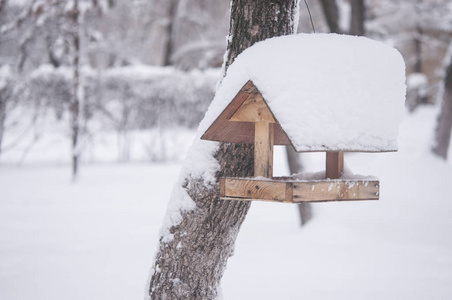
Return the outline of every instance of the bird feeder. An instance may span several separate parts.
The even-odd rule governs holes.
[[[324,34],[318,35],[299,35],[272,39],[258,44],[248,49],[231,66],[213,102],[214,109],[208,111],[207,119],[213,120],[200,139],[224,142],[254,144],[254,178],[240,178],[228,177],[220,179],[220,198],[224,200],[258,200],[291,203],[358,200],[379,200],[380,184],[379,179],[366,177],[343,177],[344,152],[385,152],[396,151],[396,137],[405,93],[403,61],[397,51],[385,45],[363,38]],[[301,180],[296,177],[273,177],[273,145],[291,145],[297,152],[326,151],[326,167],[324,179]],[[312,48],[314,58],[300,57],[299,44]],[[216,117],[213,111],[219,111],[220,103],[229,103]],[[316,57],[318,61],[310,71],[305,70]],[[383,59],[376,59],[373,55],[377,49]],[[335,54],[331,49],[346,47]],[[234,89],[236,93],[232,99],[227,99]],[[293,56],[292,64],[287,64],[287,58]]]

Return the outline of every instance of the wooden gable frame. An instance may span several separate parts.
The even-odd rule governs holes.
[[[248,81],[237,94],[231,102],[217,118],[202,136],[201,139],[223,142],[254,144],[255,128],[254,122],[259,121],[259,115],[256,116],[257,119],[240,119],[246,115],[248,118],[253,115],[252,105],[248,105],[255,101],[254,100],[258,101],[262,98],[263,102],[258,105],[261,113],[265,110],[264,105],[268,111],[263,113],[268,118],[270,114],[274,121],[274,145],[292,145],[290,140],[269,108],[263,99],[261,94],[252,81]]]

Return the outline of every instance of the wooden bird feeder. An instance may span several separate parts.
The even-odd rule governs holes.
[[[362,147],[351,144],[342,143],[343,147],[331,147],[328,141],[323,142],[314,147],[310,145],[304,145],[302,139],[294,133],[294,127],[298,126],[301,121],[293,118],[286,118],[285,113],[293,110],[290,106],[280,110],[281,105],[289,106],[297,101],[297,98],[278,102],[272,99],[265,99],[264,95],[278,96],[279,89],[275,88],[270,92],[261,93],[260,89],[266,89],[265,84],[256,85],[249,77],[247,82],[239,87],[236,95],[210,125],[200,139],[206,140],[236,143],[254,144],[254,178],[238,178],[228,177],[220,179],[220,198],[224,200],[239,200],[244,201],[257,200],[290,203],[338,201],[371,200],[379,200],[380,184],[378,179],[367,179],[370,177],[354,178],[341,178],[344,166],[344,152],[380,152],[397,151],[392,147]],[[290,177],[273,177],[273,145],[292,145],[297,152],[326,151],[326,163],[325,180],[302,180]],[[339,129],[346,134],[354,129],[344,126]],[[273,77],[267,77],[273,80],[260,80],[259,82],[272,83],[279,78]],[[327,131],[329,128],[322,129],[322,124],[321,120],[311,128],[319,128]],[[373,83],[369,83],[369,87],[373,88]],[[376,141],[380,138],[377,132]],[[279,119],[285,121],[280,124]],[[318,94],[310,92],[313,96]],[[352,97],[357,97],[352,92]],[[331,73],[330,67],[327,71]],[[285,76],[281,74],[275,76]],[[334,96],[334,91],[330,93]]]
[[[291,141],[273,114],[260,93],[251,80],[247,82],[232,101],[205,133],[201,139],[237,143],[254,143],[254,178],[234,178],[228,177],[220,179],[220,198],[224,200],[253,200],[272,201],[290,203],[359,200],[379,200],[379,180],[360,180],[340,179],[344,164],[344,151],[326,151],[326,169],[325,180],[304,181],[292,179],[288,177],[273,177],[273,145],[291,145]]]

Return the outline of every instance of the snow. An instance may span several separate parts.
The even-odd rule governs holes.
[[[296,33],[298,29],[299,22],[300,16],[300,1],[302,0],[297,0],[296,8],[295,9],[295,13],[292,20],[290,20],[294,23],[292,25],[293,29],[293,32]]]
[[[256,44],[244,51],[229,68],[199,129],[203,133],[212,124],[247,81],[252,80],[263,96],[275,117],[289,137],[297,151],[345,150],[350,151],[392,151],[397,149],[398,126],[403,113],[405,98],[405,67],[403,59],[398,51],[382,43],[361,37],[332,34],[300,34],[273,38]]]
[[[314,204],[314,218],[304,227],[300,229],[297,209],[294,205],[254,202],[239,234],[234,255],[229,261],[222,283],[222,299],[246,300],[305,299],[315,300],[342,299],[450,299],[452,294],[452,193],[449,182],[452,175],[452,164],[430,155],[430,145],[438,109],[421,107],[411,115],[406,115],[400,127],[399,152],[376,155],[364,153],[346,153],[345,162],[356,173],[379,176],[381,183],[381,200],[370,201]],[[29,299],[43,300],[102,299],[142,299],[148,272],[158,244],[159,232],[174,182],[181,168],[181,164],[82,164],[80,180],[72,185],[69,165],[49,165],[48,161],[42,164],[26,163],[20,168],[2,164],[0,170],[0,299],[16,300]],[[301,157],[308,172],[320,171],[324,164],[324,153],[302,153]],[[275,176],[287,175],[283,147],[275,147]]]
[[[1,66],[0,69],[0,90],[5,88],[7,85],[7,79],[8,81],[11,77],[12,76],[11,71],[9,66]]]
[[[325,179],[325,170],[313,172],[303,172],[296,174],[291,175],[291,179],[299,181],[326,181],[337,182],[342,180],[346,180],[351,182],[354,181],[366,181],[379,180],[374,176],[364,175],[358,174],[354,174],[349,168],[345,167],[341,175],[340,179]]]
[[[408,88],[417,88],[422,87],[428,84],[428,79],[425,74],[421,73],[413,73],[408,76],[407,77],[407,84]]]

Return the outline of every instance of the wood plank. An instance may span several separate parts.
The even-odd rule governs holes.
[[[286,182],[285,200],[285,202],[291,203],[293,199],[293,183],[291,182]]]
[[[343,171],[344,163],[344,152],[326,152],[326,178],[332,179],[336,179],[340,178]]]
[[[246,122],[236,122],[228,121],[227,123],[223,123],[222,126],[217,127],[214,132],[210,132],[207,139],[205,135],[201,139],[205,140],[209,140],[221,142],[239,143],[254,144],[254,137],[255,127],[254,123]],[[274,145],[291,145],[289,140],[279,124],[275,122],[274,127]]]
[[[272,123],[264,122],[255,123],[255,137],[254,160],[254,176],[257,177],[261,176],[268,178],[272,178],[273,174],[273,148],[274,132]]]
[[[225,185],[224,190],[225,192],[224,197],[225,197],[243,200],[257,200],[255,199],[282,202],[284,202],[286,198],[286,182],[278,181],[270,181],[250,179],[232,178],[226,178],[224,182]]]
[[[302,181],[280,180],[263,180],[252,178],[226,178],[220,182],[220,190],[224,191],[219,197],[224,200],[233,200],[250,201],[254,200],[261,201],[270,201],[284,203],[322,202],[335,201],[379,200],[379,180],[373,180],[369,181],[363,180],[335,180],[313,181]]]
[[[225,178],[220,178],[220,191],[219,193],[220,197],[224,197],[225,195]]]
[[[331,180],[327,180],[325,181],[301,182],[294,182],[293,191],[293,203],[308,202],[344,201],[365,200],[379,200],[379,181],[375,180],[369,181],[363,181]]]
[[[242,87],[240,91],[244,93],[246,93],[250,95],[255,94],[260,92],[258,90],[252,81],[250,80],[248,80],[246,84]]]
[[[249,94],[240,91],[235,97],[233,102],[232,100],[225,109],[217,118],[203,135],[201,139],[205,140],[224,141],[228,141],[228,135],[224,131],[225,125],[229,120],[230,118],[241,105],[249,96]]]
[[[259,93],[254,95],[250,95],[242,104],[239,108],[230,119],[230,121],[252,122],[254,123],[259,122],[263,122],[276,123],[273,115],[266,103]]]

